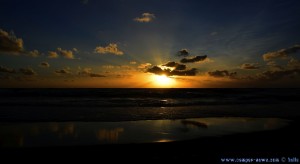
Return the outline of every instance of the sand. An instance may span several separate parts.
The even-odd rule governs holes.
[[[76,162],[80,161],[86,163],[95,163],[94,160],[97,163],[102,163],[106,160],[113,161],[124,161],[144,163],[146,162],[169,161],[169,162],[174,161],[192,162],[193,161],[197,163],[201,162],[208,163],[222,163],[221,160],[226,158],[243,159],[257,159],[261,158],[276,159],[300,159],[300,135],[298,132],[300,122],[295,119],[290,125],[280,129],[268,131],[230,135],[219,137],[209,137],[185,141],[162,143],[140,144],[99,145],[83,146],[55,147],[35,148],[1,149],[1,156],[12,161],[21,161],[40,162],[42,163],[51,161],[56,162],[60,161],[69,162]]]

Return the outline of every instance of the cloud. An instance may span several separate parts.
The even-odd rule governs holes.
[[[0,67],[0,72],[5,73],[16,73],[16,70],[14,69],[1,66]]]
[[[183,71],[179,70],[174,70],[170,72],[170,76],[176,75],[179,76],[195,76],[197,72],[197,69],[195,68],[191,68],[193,69],[181,70]]]
[[[152,67],[147,69],[146,72],[147,72],[159,75],[174,76],[195,76],[197,72],[197,69],[195,68],[190,69],[186,70],[175,70],[167,69],[169,68],[164,69],[158,66],[154,66]]]
[[[177,56],[181,56],[185,57],[189,55],[189,53],[187,49],[183,49],[177,52]]]
[[[40,54],[38,50],[28,51],[27,52],[24,48],[23,41],[21,38],[17,38],[13,32],[9,33],[1,29],[0,30],[0,54],[1,52],[6,53],[8,53],[16,55],[23,54],[32,57],[36,57],[40,56]]]
[[[79,75],[93,77],[105,77],[107,76],[95,73],[92,73],[92,69],[90,68],[85,68],[81,70],[78,72]]]
[[[245,63],[241,65],[241,69],[253,70],[258,69],[260,68],[257,63]]]
[[[176,62],[169,61],[168,63],[162,65],[162,66],[171,67],[175,68],[175,70],[185,70],[186,69],[186,65],[182,64],[180,64]]]
[[[295,45],[289,48],[279,50],[274,52],[270,52],[263,54],[263,59],[266,61],[268,61],[276,59],[287,59],[290,54],[297,53],[299,50],[300,52],[300,45]]]
[[[211,63],[216,62],[212,59],[207,57],[205,60],[197,62],[200,63],[200,62],[203,63]]]
[[[64,50],[60,48],[57,48],[58,54],[59,54],[65,58],[70,59],[74,59],[74,56],[72,51],[70,50]]]
[[[123,55],[124,53],[122,51],[118,50],[117,44],[112,43],[111,42],[108,46],[104,47],[99,46],[95,48],[95,53],[104,54],[108,54],[119,55]]]
[[[193,63],[201,61],[204,61],[207,57],[207,55],[203,55],[205,56],[197,56],[189,58],[184,58],[179,61],[182,63]]]
[[[27,55],[31,57],[36,57],[40,56],[40,54],[38,50],[35,50],[27,52]]]
[[[49,51],[48,54],[48,58],[58,58],[59,57],[58,53],[53,51]]]
[[[48,62],[41,62],[40,64],[40,68],[41,67],[47,68],[51,66],[50,65]]]
[[[300,69],[300,61],[296,59],[292,58],[291,58],[288,63],[287,66],[288,68],[295,69]]]
[[[288,77],[289,77],[293,78],[291,77],[298,76],[300,73],[300,69],[292,69],[288,70],[284,70],[270,71],[266,71],[262,73],[258,74],[258,79],[265,80],[276,80]]]
[[[62,69],[60,70],[56,70],[55,73],[60,74],[68,74],[72,73],[68,70],[66,69]]]
[[[230,77],[231,78],[237,75],[237,72],[230,72],[226,70],[221,70],[223,71],[215,70],[217,71],[208,72],[208,75],[219,78],[226,77]]]
[[[21,38],[17,38],[13,32],[9,33],[1,29],[0,30],[0,52],[10,53],[15,54],[19,54],[24,52],[23,40]]]
[[[33,69],[29,68],[20,68],[19,70],[22,74],[30,76],[35,75],[36,75],[36,73]]]
[[[151,66],[153,64],[149,63],[143,63],[139,65],[138,68],[140,69],[144,69]]]
[[[74,51],[72,52],[78,53],[80,51],[76,48],[71,49]]]
[[[91,73],[92,69],[90,68],[85,68],[81,70],[80,68],[80,71],[77,73],[80,75],[86,75]]]
[[[283,70],[284,70],[284,67],[279,65],[274,61],[269,61],[268,63],[267,61],[267,65],[272,71]]]
[[[152,21],[156,18],[154,14],[148,13],[143,13],[141,17],[138,17],[134,18],[134,21],[143,23],[147,23]]]
[[[134,65],[138,63],[134,61],[132,61],[131,60],[130,64]]]
[[[107,77],[104,75],[94,73],[90,73],[89,76],[92,77]]]

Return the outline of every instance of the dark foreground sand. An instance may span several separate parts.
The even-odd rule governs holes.
[[[230,135],[221,137],[209,137],[186,141],[163,143],[139,144],[107,145],[59,147],[35,148],[1,149],[1,159],[11,161],[7,163],[18,162],[23,162],[27,161],[37,163],[54,163],[66,162],[71,163],[75,162],[86,163],[110,163],[114,161],[124,162],[125,161],[142,163],[153,162],[158,162],[163,160],[176,162],[181,161],[185,162],[208,163],[222,163],[221,159],[225,158],[246,159],[255,158],[266,158],[279,159],[281,164],[283,159],[291,159],[295,157],[300,159],[300,138],[299,129],[300,121],[294,119],[289,126],[277,130],[251,133]]]

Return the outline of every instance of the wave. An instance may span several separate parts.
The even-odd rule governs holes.
[[[294,102],[298,102],[300,95],[300,89],[0,89],[0,106],[66,106],[70,107],[75,106],[90,107],[88,106],[103,107],[167,107],[188,106],[211,105],[222,105],[245,104],[272,104]]]

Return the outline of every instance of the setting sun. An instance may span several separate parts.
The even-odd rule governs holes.
[[[166,76],[167,75],[153,75],[153,80],[155,84],[156,85],[162,87],[171,87],[175,82],[175,80],[171,78]]]

